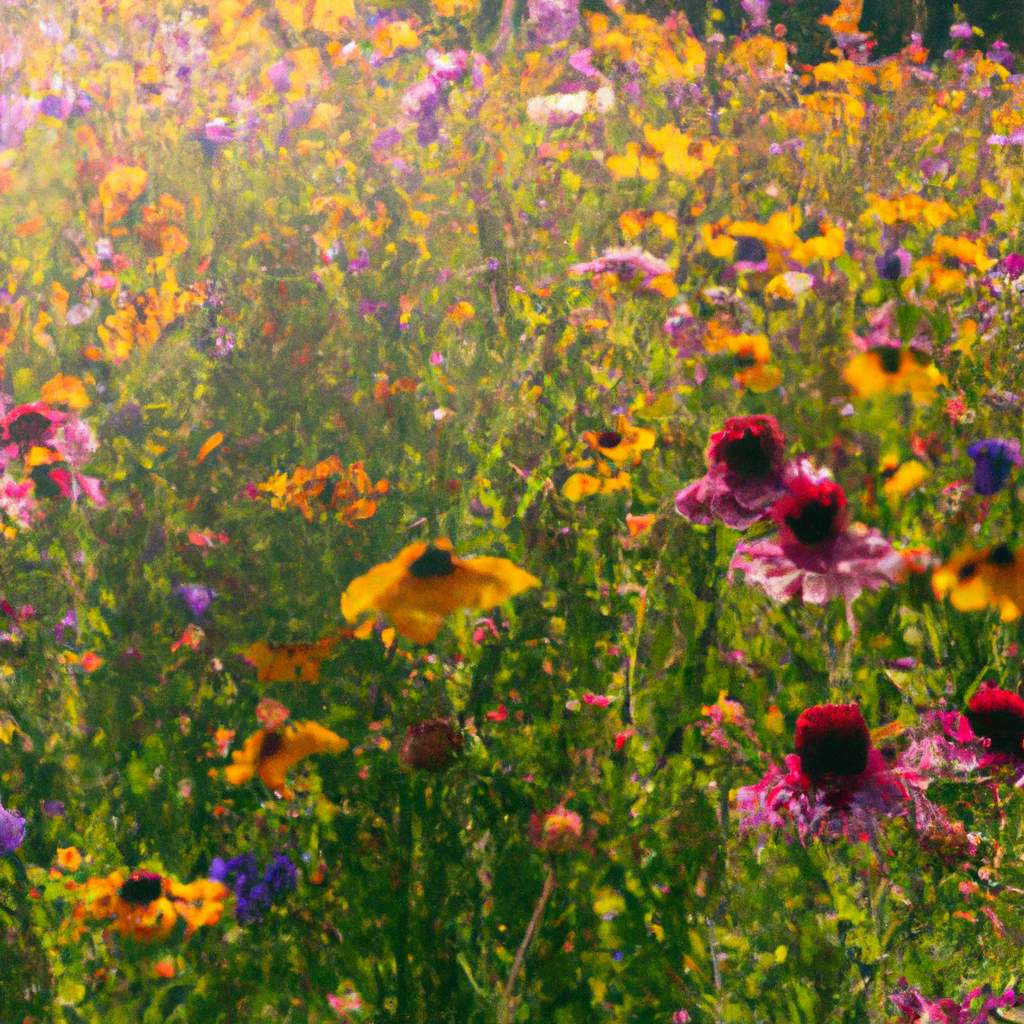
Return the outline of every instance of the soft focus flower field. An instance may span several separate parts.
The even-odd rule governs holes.
[[[751,1024],[976,1024],[1024,1020],[1024,569],[1021,438],[1024,403],[1024,81],[1008,48],[959,21],[943,54],[912,41],[881,58],[850,0],[824,19],[835,47],[805,64],[764,0],[744,0],[741,32],[562,0],[416,0],[365,7],[354,0],[7,0],[0,24],[0,1022],[350,1022],[354,1024]]]

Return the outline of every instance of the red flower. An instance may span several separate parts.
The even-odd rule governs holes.
[[[776,502],[771,511],[771,516],[780,527],[781,537],[784,542],[788,540],[810,547],[824,545],[836,539],[845,528],[847,500],[844,490],[833,480],[802,474],[793,475],[788,484],[787,493]]]
[[[974,733],[989,740],[989,749],[994,753],[1011,754],[1024,759],[1024,699],[1012,692],[993,686],[984,686],[969,700],[966,716]]]
[[[51,408],[44,402],[15,406],[4,417],[1,423],[4,441],[16,443],[24,453],[34,446],[42,446],[52,438],[60,425],[66,418],[65,414]]]

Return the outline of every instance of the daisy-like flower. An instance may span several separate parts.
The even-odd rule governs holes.
[[[827,704],[806,708],[796,720],[795,753],[786,756],[783,769],[774,764],[757,784],[738,790],[737,801],[741,830],[746,831],[763,827],[778,828],[794,826],[802,842],[816,835],[840,835],[858,837],[875,834],[878,818],[906,815],[910,796],[898,777],[887,767],[880,752],[872,747],[869,731],[857,703],[842,705]]]
[[[889,997],[895,1008],[901,1013],[903,1024],[987,1024],[997,1009],[1024,1005],[1024,995],[1017,994],[1014,989],[1008,988],[1000,995],[994,995],[988,986],[976,988],[969,992],[961,1002],[946,998],[931,999],[924,996],[919,989],[910,986],[905,978],[901,978],[895,991]]]
[[[620,415],[617,420],[615,429],[606,431],[588,431],[583,434],[583,439],[590,447],[616,463],[626,463],[639,464],[642,452],[653,449],[656,439],[655,431],[631,424],[626,417]]]
[[[267,787],[285,799],[290,799],[292,795],[286,784],[286,776],[297,763],[307,757],[322,753],[340,753],[348,748],[348,741],[315,722],[307,721],[288,724],[279,729],[260,729],[250,736],[240,749],[232,752],[233,763],[225,768],[225,775],[228,781],[236,785],[245,784],[257,774]]]
[[[445,618],[460,608],[487,610],[540,583],[538,579],[507,559],[494,557],[460,558],[455,555],[450,540],[439,539],[431,543],[418,542],[406,547],[392,560],[377,566],[351,582],[341,598],[341,610],[347,621],[354,621],[373,611],[385,614],[400,634],[417,643],[431,643],[442,628]]]
[[[774,600],[784,602],[795,596],[810,604],[825,604],[836,598],[844,599],[851,628],[855,628],[851,604],[866,589],[875,590],[896,580],[903,569],[903,558],[878,531],[858,524],[847,525],[847,500],[844,490],[824,471],[815,471],[805,460],[787,471],[785,494],[772,506],[771,515],[780,528],[776,538],[739,543],[730,565],[730,572],[743,571],[747,583],[759,586]]]
[[[185,923],[185,931],[187,936],[198,928],[218,923],[229,891],[221,882],[202,879],[185,885],[170,877],[144,870],[137,870],[126,876],[118,870],[106,877],[89,879],[80,888],[82,897],[73,914],[80,921],[112,921],[118,934],[142,941],[158,941],[167,937],[181,918]]]
[[[677,511],[693,523],[708,524],[719,518],[732,528],[743,530],[767,516],[770,508],[784,492],[783,469],[784,437],[775,418],[767,415],[727,418],[722,429],[711,435],[706,452],[707,473],[678,492],[675,501]]]
[[[1020,467],[1024,462],[1022,458],[1020,441],[1011,439],[990,438],[976,442],[969,446],[967,452],[975,464],[974,489],[977,494],[986,496],[994,494],[1001,490],[1007,485],[1013,467]]]
[[[999,610],[1002,621],[1015,621],[1024,609],[1024,559],[1005,542],[980,550],[961,550],[932,574],[933,591],[938,600],[948,596],[953,607],[961,611],[971,611],[993,608]]]

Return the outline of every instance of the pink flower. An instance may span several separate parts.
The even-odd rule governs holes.
[[[780,828],[794,825],[802,842],[809,837],[831,834],[857,838],[875,833],[878,818],[904,816],[909,809],[909,793],[900,780],[886,765],[880,752],[872,747],[869,733],[858,704],[813,706],[803,711],[796,722],[795,753],[786,756],[784,769],[774,765],[757,784],[738,790],[737,801],[741,832],[763,827]]]
[[[654,279],[671,274],[671,268],[667,262],[647,252],[638,246],[609,248],[600,256],[588,262],[575,264],[569,267],[569,273],[576,275],[614,273],[621,279],[629,281],[642,276],[641,287],[649,287]]]
[[[930,780],[963,778],[977,771],[1004,768],[1011,769],[1014,786],[1024,786],[1024,699],[1009,691],[986,683],[970,700],[965,714],[940,708],[922,715],[922,729],[901,758],[901,763],[920,777],[925,787]]]
[[[614,698],[604,695],[587,692],[583,695],[582,699],[585,704],[603,709],[609,707]]]
[[[811,604],[824,604],[840,596],[846,602],[848,620],[854,629],[851,604],[865,589],[876,590],[897,578],[904,561],[881,534],[860,524],[846,525],[846,494],[826,473],[816,472],[805,462],[793,467],[787,475],[786,492],[771,509],[771,516],[781,527],[775,538],[739,544],[730,564],[730,572],[743,571],[748,584],[760,586],[773,600],[784,602],[795,596]]]
[[[928,999],[918,989],[910,987],[905,978],[901,978],[895,992],[889,997],[897,1010],[901,1013],[904,1024],[986,1024],[997,1008],[1018,1006],[1024,1004],[1024,996],[1017,995],[1011,987],[998,996],[993,996],[988,986],[972,989],[960,1003],[948,998]],[[982,1004],[974,1008],[970,1005],[980,998],[984,998]]]
[[[742,530],[767,516],[769,509],[784,492],[783,461],[785,439],[775,418],[767,415],[728,418],[721,430],[711,435],[706,453],[707,473],[678,492],[675,499],[677,511],[691,522],[707,524],[719,519],[734,528]]]
[[[584,829],[582,817],[578,814],[560,805],[542,815],[532,815],[530,823],[530,840],[541,850],[548,853],[565,853],[576,849],[582,842]]]
[[[31,447],[45,445],[54,435],[58,427],[66,418],[65,414],[52,408],[45,403],[40,402],[31,404],[16,406],[7,413],[0,424],[2,428],[4,441],[15,443],[22,452],[27,452]]]

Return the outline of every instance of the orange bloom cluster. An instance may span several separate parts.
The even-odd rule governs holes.
[[[337,456],[332,456],[308,468],[299,465],[291,474],[280,471],[258,485],[259,490],[270,495],[272,508],[281,510],[291,507],[299,509],[307,521],[324,518],[329,510],[334,510],[338,519],[351,527],[357,521],[369,519],[375,515],[378,505],[376,498],[388,492],[390,483],[384,478],[374,484],[367,474],[362,461],[354,462],[346,467]]]
[[[73,918],[84,928],[83,922],[110,922],[119,934],[141,941],[157,941],[167,938],[180,919],[185,923],[185,935],[191,935],[197,928],[218,924],[229,890],[224,884],[203,878],[184,885],[171,877],[147,871],[135,871],[127,875],[119,870],[105,877],[91,878],[77,888],[81,897],[73,912]]]

